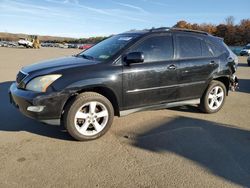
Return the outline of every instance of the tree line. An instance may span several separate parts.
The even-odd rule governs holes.
[[[250,43],[250,19],[243,19],[237,24],[235,24],[235,18],[232,16],[230,16],[225,19],[224,23],[221,23],[217,25],[213,24],[205,23],[200,24],[194,23],[189,23],[183,20],[180,21],[176,23],[173,27],[189,29],[204,31],[216,36],[223,38],[226,44],[234,46],[243,46]],[[88,38],[78,39],[72,42],[79,43],[97,43],[109,37],[90,37],[92,38]]]
[[[84,44],[95,44],[109,37],[104,36],[100,36],[98,37],[83,38],[70,40],[65,40],[62,42],[69,43]]]
[[[217,25],[204,23],[203,24],[189,23],[183,20],[178,22],[174,26],[174,27],[179,28],[191,29],[195,30],[199,30],[207,32],[211,34],[219,37],[224,38],[225,43],[229,45],[241,46],[250,43],[250,19],[243,19],[237,24],[235,24],[235,20],[234,17],[230,16],[225,19],[225,22]]]

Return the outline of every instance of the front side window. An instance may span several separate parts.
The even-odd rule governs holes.
[[[179,56],[179,58],[193,58],[202,57],[201,39],[191,36],[186,36],[182,35],[184,36],[177,36],[177,41]]]
[[[138,35],[124,34],[120,35],[116,35],[105,40],[95,45],[89,49],[79,54],[78,56],[81,56],[88,59],[91,59],[99,61],[104,61],[108,59],[113,56],[122,49],[130,42],[136,38],[138,37]]]
[[[146,39],[138,45],[130,50],[130,52],[142,52],[144,55],[144,62],[149,62],[164,61],[169,60],[173,58],[174,51],[173,46],[173,41],[172,36],[169,36],[166,35],[162,36],[154,36]]]

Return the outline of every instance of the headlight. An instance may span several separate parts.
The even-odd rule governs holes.
[[[50,75],[40,76],[35,78],[28,82],[27,86],[26,84],[26,89],[28,90],[40,92],[46,92],[47,88],[56,80],[62,76],[63,75],[54,74],[56,75]]]

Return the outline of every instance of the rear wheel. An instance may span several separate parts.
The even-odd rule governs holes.
[[[114,115],[114,111],[112,105],[108,99],[101,95],[97,93],[91,92],[86,92],[76,97],[76,99],[67,105],[64,117],[65,126],[71,136],[80,141],[88,140],[92,140],[100,137],[106,133],[110,127],[112,123]]]
[[[206,113],[214,113],[219,111],[222,107],[225,101],[226,95],[226,89],[225,85],[221,82],[220,81],[212,80],[207,89],[203,95],[201,99],[200,107],[201,111],[205,112]]]

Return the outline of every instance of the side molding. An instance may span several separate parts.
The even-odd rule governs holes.
[[[161,104],[157,105],[149,106],[138,108],[132,109],[121,111],[120,112],[120,116],[124,116],[137,112],[141,111],[152,110],[168,108],[179,106],[190,105],[200,104],[200,99],[191,99],[193,100],[189,100],[174,102]]]

